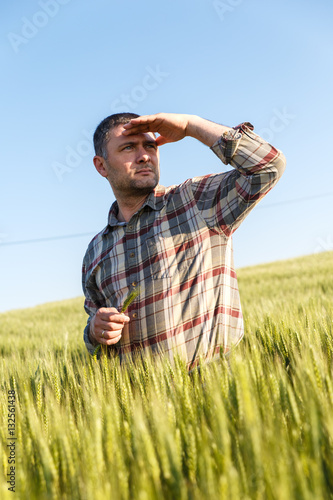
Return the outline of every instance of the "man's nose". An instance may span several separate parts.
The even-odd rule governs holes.
[[[145,163],[149,161],[150,161],[150,156],[144,148],[143,148],[138,152],[137,161],[139,163]]]

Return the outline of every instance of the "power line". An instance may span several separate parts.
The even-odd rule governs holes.
[[[48,237],[26,240],[3,242],[0,241],[0,246],[10,246],[37,243],[59,240],[75,238],[90,236],[97,234],[98,230],[97,232],[82,233],[69,235],[62,235],[58,236]],[[296,203],[302,202],[315,199],[331,196],[333,196],[333,192],[327,193],[300,198],[292,200],[287,200],[273,203],[266,205],[256,207],[256,209],[263,209],[278,206]]]
[[[280,205],[284,205],[296,203],[310,200],[315,199],[331,196],[333,195],[333,192],[329,193],[327,193],[300,198],[292,200],[287,200],[279,202],[272,203],[270,204],[260,205],[255,209],[259,209],[259,208],[263,209],[272,207]]]
[[[0,247],[3,246],[16,245],[33,243],[37,243],[51,241],[65,239],[75,238],[89,236],[94,235],[97,233],[95,232],[91,232],[89,233],[85,233],[68,235],[64,235],[51,237],[47,237],[35,239],[26,240],[12,241],[0,243]]]

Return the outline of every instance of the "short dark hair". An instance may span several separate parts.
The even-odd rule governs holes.
[[[105,160],[107,157],[106,144],[108,140],[108,134],[110,130],[119,125],[128,123],[131,119],[139,117],[138,114],[127,112],[121,113],[113,114],[104,119],[97,127],[94,134],[93,139],[96,156],[102,156]]]

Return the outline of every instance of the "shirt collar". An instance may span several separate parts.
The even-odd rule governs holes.
[[[150,193],[145,202],[140,209],[140,210],[146,206],[148,206],[156,211],[160,210],[165,205],[166,201],[166,187],[159,185]],[[103,232],[103,236],[107,234],[111,228],[120,225],[117,217],[118,213],[118,203],[116,200],[111,206],[108,217],[108,224]]]

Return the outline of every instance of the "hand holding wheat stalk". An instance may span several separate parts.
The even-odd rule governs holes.
[[[130,291],[123,304],[120,311],[121,313],[125,313],[128,308],[138,295],[139,295],[140,291],[140,287],[138,287]],[[101,344],[99,344],[95,349],[92,355],[96,362],[97,360],[97,354],[100,350],[101,348]]]

